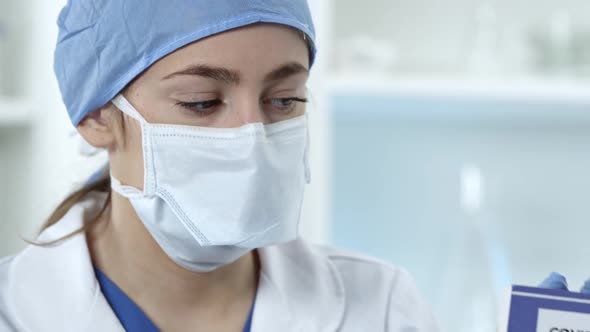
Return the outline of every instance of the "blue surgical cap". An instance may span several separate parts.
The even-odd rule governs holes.
[[[74,127],[91,112],[106,104],[137,76],[154,63],[168,54],[190,43],[221,32],[259,22],[275,23],[293,27],[304,33],[310,42],[310,59],[312,64],[315,57],[315,32],[307,0],[69,0],[58,17],[59,32],[55,55],[54,68],[65,105]]]

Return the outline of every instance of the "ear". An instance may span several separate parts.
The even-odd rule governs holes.
[[[112,121],[114,113],[118,112],[115,106],[110,102],[100,108],[88,114],[80,123],[77,127],[77,129],[80,134],[88,143],[94,147],[111,150],[116,146],[117,140],[117,132]]]

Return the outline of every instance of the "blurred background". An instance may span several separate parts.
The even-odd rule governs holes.
[[[584,0],[446,0],[364,0],[310,0],[318,30],[319,58],[310,84],[311,98],[313,183],[307,193],[302,232],[313,241],[356,250],[410,269],[440,320],[443,331],[493,332],[501,293],[512,283],[536,285],[553,269],[566,274],[575,290],[590,276],[588,235],[590,228],[590,2]],[[66,115],[52,71],[52,57],[56,36],[55,17],[66,1],[26,0],[0,0],[0,256],[12,254],[25,247],[21,237],[30,238],[59,201],[106,161],[104,153],[91,158],[78,155],[80,143]]]

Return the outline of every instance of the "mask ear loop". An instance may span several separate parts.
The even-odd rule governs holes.
[[[139,190],[135,188],[130,186],[124,185],[116,178],[111,174],[110,173],[111,183],[111,187],[115,192],[124,197],[127,198],[141,197],[143,193]]]
[[[121,94],[112,99],[112,103],[122,112],[140,122],[142,134],[142,144],[144,168],[144,191],[145,195],[152,196],[156,193],[156,183],[153,162],[153,156],[151,146],[151,134],[150,136],[151,129],[150,125],[128,100]]]
[[[122,94],[120,94],[113,98],[112,102],[119,110],[138,121],[143,124],[147,124],[148,123],[143,117],[133,106]]]

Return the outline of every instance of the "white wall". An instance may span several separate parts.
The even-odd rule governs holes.
[[[398,49],[399,63],[398,73],[408,71],[426,74],[436,72],[443,75],[468,69],[466,60],[474,46],[474,41],[476,37],[477,13],[481,5],[487,3],[495,8],[497,20],[496,26],[499,42],[494,56],[500,61],[507,61],[504,74],[513,74],[527,57],[531,33],[540,28],[548,29],[551,15],[558,10],[564,10],[568,12],[575,27],[590,31],[590,2],[583,0],[567,0],[563,1],[543,0],[536,1],[530,0],[454,0],[444,1],[422,0],[366,0],[360,6],[358,0],[337,0],[333,6],[334,36],[331,40],[333,47],[342,46],[342,40],[358,34],[368,34],[388,41]],[[330,64],[334,67],[338,66],[337,55]]]
[[[22,246],[22,242],[20,238],[20,229],[23,224],[30,221],[30,204],[28,204],[30,192],[28,179],[31,173],[30,151],[31,153],[30,131],[25,127],[14,127],[0,126],[0,242],[0,256],[13,251]]]
[[[3,166],[4,176],[0,178],[6,185],[0,188],[0,197],[2,201],[2,216],[0,220],[0,256],[18,251],[26,244],[17,235],[30,239],[39,227],[65,195],[102,164],[98,157],[90,160],[78,154],[78,141],[70,136],[73,130],[62,102],[53,72],[53,53],[57,36],[56,16],[66,0],[54,1],[35,0],[19,1],[13,0],[0,4],[0,8],[10,8],[9,23],[11,35],[9,39],[11,52],[5,58],[5,73],[10,85],[0,97],[15,96],[28,105],[31,111],[30,122],[25,126],[4,128],[0,127],[0,161]],[[5,14],[9,11],[1,10]]]

